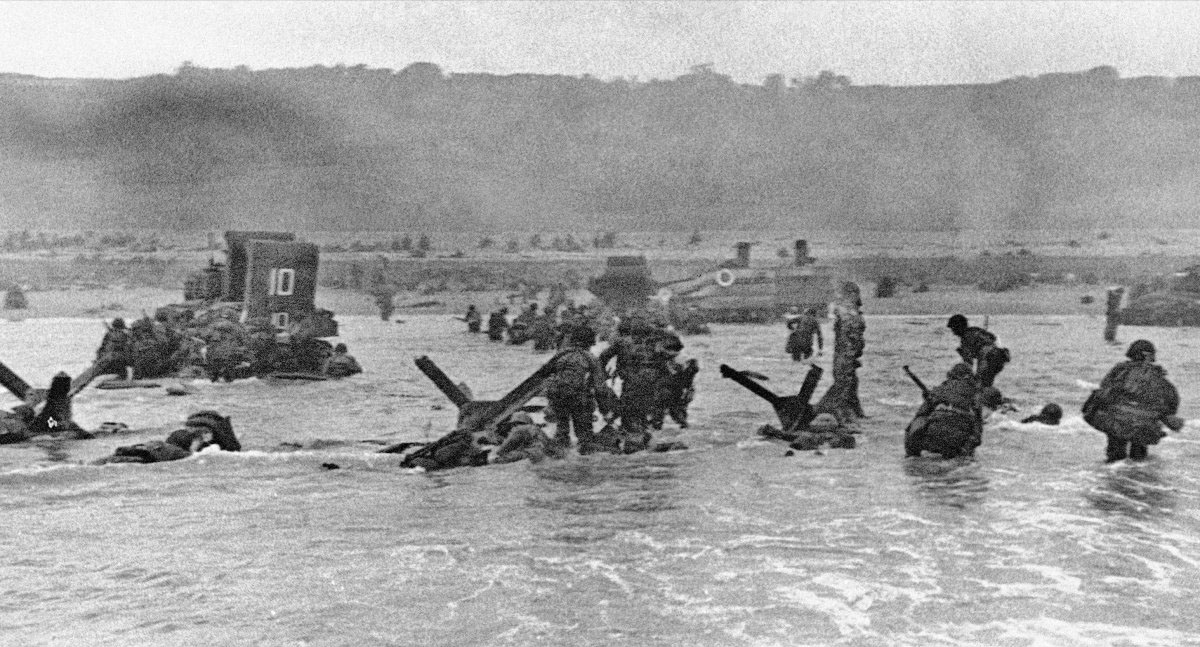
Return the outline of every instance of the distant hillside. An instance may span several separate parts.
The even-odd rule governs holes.
[[[1142,223],[1148,227],[1195,226],[1200,206],[1200,77],[1120,79],[1112,67],[983,85],[928,87],[856,87],[831,74],[789,86],[776,76],[760,86],[740,85],[704,66],[671,81],[634,82],[537,75],[444,74],[434,64],[416,63],[399,72],[352,67],[252,71],[182,68],[177,74],[121,81],[44,79],[0,74],[0,228],[240,228],[415,230],[600,230],[737,228],[942,230],[985,227],[1089,229]]]

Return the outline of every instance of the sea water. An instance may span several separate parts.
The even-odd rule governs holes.
[[[903,458],[902,430],[921,398],[900,368],[907,363],[932,386],[957,359],[942,317],[869,317],[860,388],[866,413],[857,449],[785,454],[785,445],[756,436],[757,426],[777,422],[768,404],[718,374],[719,363],[764,374],[764,385],[782,395],[796,392],[808,367],[784,356],[784,326],[715,326],[713,335],[686,338],[684,355],[701,361],[690,429],[670,424],[657,439],[683,441],[689,449],[665,454],[603,455],[426,473],[398,468],[399,456],[376,453],[387,442],[434,439],[454,427],[455,409],[412,364],[425,354],[480,398],[497,398],[548,358],[527,348],[491,343],[448,316],[404,316],[404,323],[344,317],[341,336],[366,369],[363,375],[330,382],[194,382],[191,396],[169,397],[162,389],[86,390],[74,400],[75,419],[87,428],[123,421],[131,430],[86,441],[48,440],[0,448],[0,645],[1200,645],[1200,621],[1192,606],[1200,595],[1200,423],[1162,440],[1145,464],[1103,464],[1104,437],[1080,420],[1079,405],[1124,351],[1100,342],[1103,319],[1082,317],[990,317],[989,325],[1014,357],[996,383],[1021,410],[990,419],[975,461]],[[96,320],[63,319],[0,323],[0,358],[32,383],[44,385],[58,369],[74,374],[86,367],[104,331]],[[206,451],[177,463],[89,466],[119,445],[163,438],[190,413],[208,407],[230,416],[245,452]],[[1149,338],[1183,397],[1183,417],[1200,418],[1200,363],[1193,329],[1122,328],[1121,339]],[[1062,405],[1067,414],[1059,427],[1015,422],[1051,401]]]

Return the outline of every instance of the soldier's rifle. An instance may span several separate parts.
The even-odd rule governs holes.
[[[920,390],[924,399],[929,399],[930,395],[930,391],[920,378],[911,371],[908,365],[905,365],[901,367],[906,374],[916,385]]]

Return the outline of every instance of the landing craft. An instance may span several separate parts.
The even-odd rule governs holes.
[[[207,268],[186,278],[183,302],[157,308],[154,319],[144,318],[131,323],[129,344],[100,349],[105,372],[126,371],[125,380],[106,382],[101,388],[123,388],[135,386],[159,386],[154,382],[141,384],[137,381],[195,372],[199,368],[215,381],[270,376],[297,379],[322,379],[321,369],[333,346],[322,338],[336,336],[339,329],[332,312],[315,307],[319,251],[315,244],[295,241],[295,234],[278,232],[226,231],[227,248],[226,263],[211,261]]]
[[[808,255],[807,240],[795,241],[795,253],[792,263],[773,266],[751,267],[750,250],[753,243],[740,242],[736,245],[737,257],[724,262],[716,268],[689,279],[660,283],[653,280],[643,257],[609,257],[605,274],[590,281],[589,289],[599,298],[613,305],[622,306],[643,302],[652,295],[673,310],[694,311],[706,321],[728,323],[766,322],[778,319],[792,309],[803,311],[813,306],[824,315],[835,294],[834,272]]]
[[[250,231],[226,231],[225,236],[227,247],[227,263],[210,262],[209,268],[187,277],[184,289],[184,303],[166,307],[172,309],[202,310],[222,307],[235,309],[242,323],[252,318],[267,318],[279,331],[301,328],[311,337],[321,338],[337,336],[338,328],[332,312],[314,307],[320,249],[313,243],[296,242],[294,233]]]
[[[1183,269],[1167,279],[1164,285],[1155,286],[1146,284],[1138,285],[1128,292],[1128,301],[1120,311],[1120,324],[1134,326],[1174,326],[1195,327],[1200,326],[1200,265],[1194,265]]]

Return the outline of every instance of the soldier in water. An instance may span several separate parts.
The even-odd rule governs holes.
[[[564,449],[570,446],[572,429],[579,444],[579,453],[586,454],[594,451],[593,424],[593,415],[599,399],[602,411],[610,408],[606,394],[610,391],[605,383],[606,375],[600,362],[589,350],[595,343],[595,334],[588,328],[580,327],[572,330],[565,349],[561,351],[551,360],[554,372],[547,382],[546,395],[556,417],[557,428],[553,442]]]
[[[508,327],[507,315],[508,311],[506,307],[503,307],[498,310],[491,312],[488,321],[487,334],[490,341],[502,341],[505,331]]]
[[[1084,420],[1107,436],[1106,461],[1113,462],[1125,459],[1142,460],[1148,458],[1148,446],[1155,444],[1166,435],[1162,427],[1177,431],[1183,427],[1183,420],[1178,417],[1179,395],[1174,385],[1166,379],[1166,371],[1155,363],[1156,349],[1148,340],[1137,340],[1131,344],[1126,353],[1127,361],[1119,363],[1105,376],[1099,387],[1083,406]]]
[[[988,387],[992,386],[995,378],[1003,369],[1010,359],[1009,351],[998,346],[996,336],[985,329],[969,325],[967,318],[959,313],[949,318],[947,326],[961,340],[957,352],[965,363],[975,366],[975,374],[981,386]]]
[[[482,318],[475,306],[476,305],[470,304],[463,320],[467,324],[468,332],[473,333],[480,333],[482,322]]]
[[[132,366],[132,337],[123,318],[114,318],[112,322],[108,327],[97,353],[97,361],[100,365],[99,370],[100,374],[115,373],[122,377],[126,377],[127,367]]]
[[[698,360],[690,359],[685,363],[678,361],[678,357],[683,348],[683,344],[679,337],[665,329],[659,329],[653,338],[654,360],[657,366],[658,372],[654,388],[654,406],[650,416],[650,424],[656,430],[661,430],[668,414],[682,429],[688,427],[688,407],[694,397],[694,379],[699,370]]]
[[[322,374],[335,378],[340,378],[355,375],[363,372],[362,368],[354,357],[348,353],[347,345],[343,343],[338,343],[334,348],[332,353],[323,363],[322,370]]]
[[[818,355],[823,349],[823,340],[816,308],[808,308],[804,313],[789,320],[786,325],[790,331],[785,348],[786,352],[792,357],[793,361],[803,361],[809,359],[813,354],[813,343],[815,338]]]
[[[646,449],[652,438],[647,428],[649,416],[654,406],[654,386],[660,372],[652,348],[648,344],[653,328],[643,318],[630,316],[623,319],[617,327],[617,338],[598,356],[601,366],[606,367],[611,360],[616,359],[615,375],[621,379],[621,392],[618,407],[624,453],[632,453]]]
[[[952,458],[960,456],[972,456],[982,440],[983,409],[994,409],[1001,404],[1000,393],[992,387],[982,387],[968,365],[960,363],[951,368],[942,384],[930,390],[925,396],[925,400],[906,429],[905,442],[906,456],[919,457],[923,451],[940,454],[943,458]]]
[[[833,374],[833,383],[815,407],[818,412],[833,413],[841,423],[847,423],[865,417],[858,394],[859,382],[857,374],[864,348],[865,321],[860,311],[861,304],[856,283],[848,282],[842,288],[842,302],[835,306]]]
[[[183,459],[210,445],[216,445],[223,451],[236,452],[241,450],[241,445],[233,431],[229,417],[222,416],[213,410],[204,410],[188,416],[184,428],[172,432],[165,441],[151,441],[129,446],[118,447],[112,456],[99,460],[96,464],[119,463],[144,463],[165,462]]]

